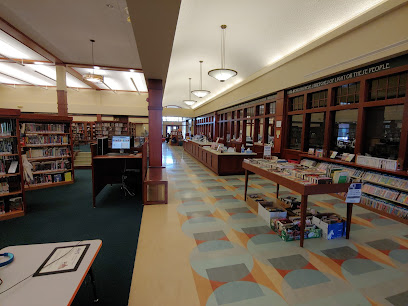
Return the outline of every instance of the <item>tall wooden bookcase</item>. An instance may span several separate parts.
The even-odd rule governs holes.
[[[34,179],[29,182],[25,181],[24,190],[33,190],[58,186],[74,183],[74,170],[73,147],[72,126],[71,128],[72,117],[36,114],[21,114],[19,122],[21,133],[20,139],[21,145],[21,153],[26,155],[28,160],[33,166],[33,171]]]
[[[21,158],[20,136],[19,127],[19,121],[20,111],[11,109],[0,109],[0,180],[1,184],[0,201],[0,221],[23,216],[25,213],[26,208],[25,201],[25,195],[23,185],[23,170]],[[12,161],[17,161],[18,164],[15,172],[10,170]]]

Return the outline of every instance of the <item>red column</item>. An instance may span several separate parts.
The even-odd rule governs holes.
[[[149,107],[148,105],[149,117],[149,163],[150,167],[162,167],[162,105],[163,91],[162,80],[158,79],[147,79],[148,95],[148,99]]]

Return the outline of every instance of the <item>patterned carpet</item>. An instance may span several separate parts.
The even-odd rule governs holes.
[[[285,242],[243,201],[244,183],[244,175],[218,177],[184,151],[182,147],[165,147],[163,153],[172,191],[181,202],[177,209],[181,228],[185,235],[194,239],[197,245],[190,255],[190,263],[201,305],[387,305],[408,305],[408,226],[355,206],[353,210],[353,220],[350,240],[341,239],[327,240],[322,238],[305,240],[305,247],[300,249],[298,241]],[[321,212],[335,212],[345,217],[346,206],[342,201],[328,195],[309,196],[309,206]],[[249,193],[263,194],[268,199],[274,199],[275,186],[272,182],[252,174],[249,181]],[[290,190],[280,187],[280,194],[294,194]]]

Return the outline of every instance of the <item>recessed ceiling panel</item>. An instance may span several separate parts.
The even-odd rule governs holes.
[[[123,67],[142,68],[140,62],[131,24],[128,20],[127,5],[125,0],[109,0],[105,1],[95,0],[71,0],[67,1],[31,0],[1,0],[0,5],[0,17],[4,19],[64,62],[69,63],[92,64],[90,39],[95,39],[94,51],[95,64],[116,67]]]

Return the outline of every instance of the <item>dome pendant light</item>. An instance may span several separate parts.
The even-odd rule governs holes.
[[[199,98],[202,98],[210,94],[210,91],[202,89],[202,65],[203,61],[199,61],[200,63],[200,89],[198,90],[194,90],[190,93],[192,93]]]
[[[225,25],[221,25],[222,32],[221,41],[221,68],[217,69],[209,70],[208,75],[220,81],[221,82],[228,80],[228,79],[237,75],[237,71],[230,69],[225,68],[225,30],[227,26]]]
[[[191,99],[191,78],[189,78],[189,99],[187,100],[183,100],[184,103],[190,106],[191,106],[197,102],[197,101]]]
[[[92,49],[92,62],[93,68],[92,73],[83,75],[83,78],[88,81],[95,83],[102,83],[104,82],[104,78],[102,75],[96,74],[94,72],[95,67],[94,62],[94,55],[93,48],[95,40],[91,39]]]

